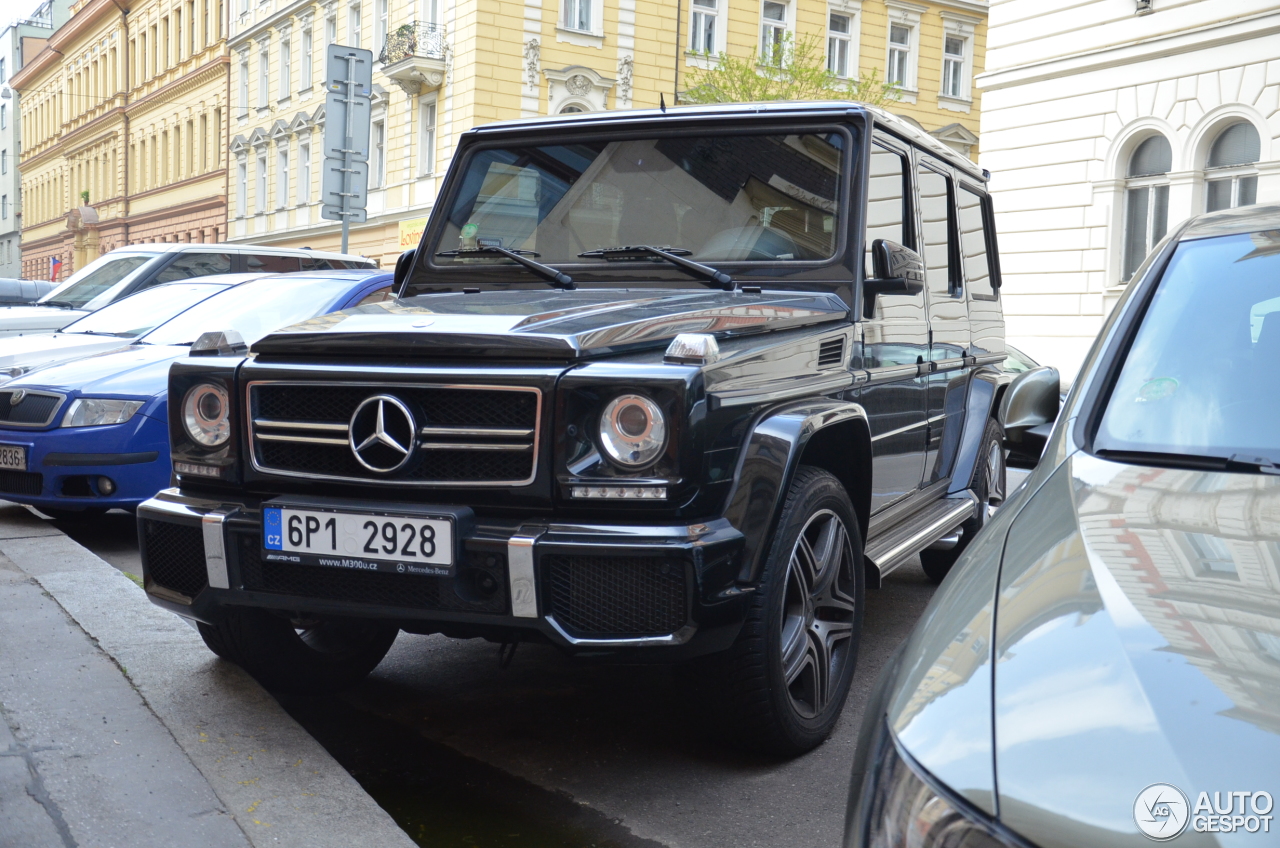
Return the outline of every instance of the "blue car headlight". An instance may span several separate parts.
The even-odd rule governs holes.
[[[78,427],[117,424],[127,422],[146,402],[141,400],[126,400],[102,398],[81,398],[75,399],[63,417],[61,427]]]
[[[882,755],[875,774],[869,777],[874,781],[863,845],[867,848],[1022,848],[1025,843],[961,800],[950,795],[904,753],[886,729]]]

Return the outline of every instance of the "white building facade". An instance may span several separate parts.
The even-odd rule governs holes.
[[[1109,310],[1150,248],[1186,217],[1223,208],[1280,201],[1280,3],[1257,0],[991,0],[986,72],[977,79],[983,93],[981,165],[991,171],[1002,261],[1004,304],[1009,342],[1072,379]]]

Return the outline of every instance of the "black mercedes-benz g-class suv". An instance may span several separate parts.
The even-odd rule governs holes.
[[[851,686],[866,588],[917,554],[938,581],[1004,494],[1002,436],[994,414],[1006,381],[995,233],[984,173],[926,134],[877,108],[829,102],[690,108],[565,116],[489,125],[465,133],[418,250],[404,254],[396,270],[399,298],[285,327],[252,347],[201,343],[170,371],[171,441],[177,483],[138,509],[146,589],[155,603],[196,620],[209,647],[277,690],[311,691],[355,683],[376,667],[399,631],[550,643],[570,651],[692,663],[729,706],[718,713],[743,738],[785,753],[808,750],[829,735]]]

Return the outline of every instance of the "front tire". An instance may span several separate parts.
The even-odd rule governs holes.
[[[1006,468],[1003,444],[1003,431],[999,423],[993,419],[988,421],[984,431],[982,447],[975,470],[972,489],[979,501],[978,514],[961,525],[961,535],[957,544],[949,550],[924,550],[919,554],[925,575],[935,584],[941,583],[965,549],[1006,498]]]
[[[749,745],[783,756],[796,756],[819,746],[831,733],[844,707],[853,677],[862,618],[865,582],[860,532],[848,494],[838,480],[826,470],[805,466],[796,471],[761,579],[737,643],[725,653],[711,658],[719,688],[729,700],[726,713]]]
[[[291,619],[282,614],[255,608],[229,608],[218,625],[199,623],[198,629],[207,646],[219,657],[239,665],[270,691],[295,694],[322,694],[351,687],[363,680],[385,656],[398,634],[398,627],[378,622],[344,619]]]

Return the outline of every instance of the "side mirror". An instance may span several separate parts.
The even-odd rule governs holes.
[[[397,297],[403,290],[404,285],[408,278],[416,257],[417,248],[412,248],[403,252],[397,259],[393,274],[393,290]]]
[[[1013,380],[1003,396],[997,416],[1005,432],[1005,444],[1010,452],[1006,463],[1011,467],[1027,469],[1034,468],[1042,455],[1060,408],[1060,376],[1056,369],[1045,365],[1022,373]]]
[[[874,313],[875,297],[882,294],[914,295],[923,292],[925,282],[925,267],[920,255],[898,243],[883,239],[877,239],[872,242],[871,250],[873,277],[863,281],[864,315],[869,316]]]
[[[189,356],[218,356],[231,355],[242,356],[248,352],[248,347],[239,331],[232,329],[221,331],[208,331],[202,334],[192,345],[189,351]]]

